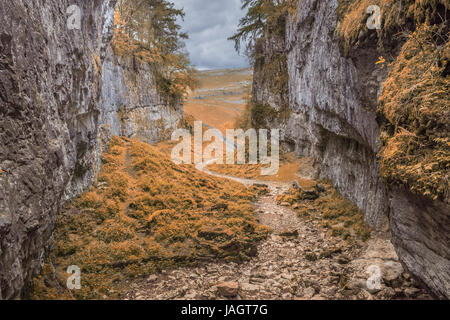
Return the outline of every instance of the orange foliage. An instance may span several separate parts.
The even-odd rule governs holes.
[[[424,25],[412,34],[404,45],[386,81],[383,85],[384,89],[379,100],[379,112],[385,120],[381,136],[383,144],[379,155],[381,164],[380,169],[382,175],[387,183],[395,185],[407,185],[412,192],[426,196],[434,200],[440,199],[448,202],[449,196],[448,174],[450,167],[450,108],[450,76],[444,74],[450,55],[450,45],[448,41],[441,47],[436,46],[432,36],[437,28]]]
[[[190,65],[189,59],[177,48],[181,45],[179,41],[184,35],[178,33],[178,25],[170,25],[171,30],[166,37],[171,39],[164,39],[164,36],[159,38],[154,35],[159,31],[153,29],[151,19],[143,18],[139,15],[135,16],[127,16],[132,12],[136,13],[135,3],[131,0],[122,1],[124,6],[131,6],[127,9],[116,9],[114,15],[114,35],[112,44],[116,54],[120,56],[136,58],[141,64],[149,64],[152,68],[152,72],[159,92],[170,104],[174,104],[178,103],[180,99],[186,96],[188,88],[193,88],[198,84],[194,78],[194,70]],[[165,22],[170,21],[176,16],[182,13],[173,13],[172,10],[158,10],[159,17],[153,11],[153,19],[158,19]],[[167,3],[158,3],[162,6],[170,5]],[[126,16],[122,17],[121,12]],[[146,16],[143,11],[142,16]],[[142,38],[138,37],[142,34]]]
[[[251,203],[255,196],[254,192],[239,184],[214,178],[199,172],[192,166],[177,166],[155,147],[130,139],[114,137],[111,141],[109,149],[103,157],[103,165],[97,184],[70,205],[58,219],[55,235],[55,258],[58,271],[64,270],[70,265],[78,265],[82,270],[82,290],[72,292],[78,298],[84,299],[103,298],[118,298],[125,279],[150,274],[162,269],[191,264],[204,259],[246,260],[256,243],[267,235],[268,229],[258,224]]]
[[[450,7],[448,0],[386,0],[339,0],[338,14],[340,22],[337,28],[337,32],[343,41],[345,51],[348,53],[350,49],[358,46],[360,40],[365,38],[362,36],[369,32],[366,23],[369,16],[367,13],[367,8],[372,5],[378,5],[381,10],[381,21],[382,25],[380,30],[374,30],[378,33],[379,39],[387,38],[400,31],[412,21],[415,24],[429,23],[434,15],[438,5],[442,5],[448,10]]]

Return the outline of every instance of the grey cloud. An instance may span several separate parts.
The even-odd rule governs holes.
[[[238,55],[234,49],[234,43],[226,39],[235,33],[239,20],[244,14],[241,8],[241,4],[240,0],[171,0],[177,8],[184,8],[186,15],[184,21],[179,21],[183,28],[189,35],[190,39],[186,41],[186,47],[193,65],[201,69],[235,68],[248,66],[248,62],[246,57]]]

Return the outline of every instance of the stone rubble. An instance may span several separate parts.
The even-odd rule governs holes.
[[[273,231],[266,241],[259,244],[257,256],[242,264],[218,262],[212,262],[200,265],[194,268],[181,268],[176,270],[164,271],[155,277],[150,275],[145,282],[139,279],[133,283],[133,288],[122,297],[125,299],[174,300],[210,300],[233,299],[258,300],[262,299],[275,300],[374,299],[403,299],[414,298],[427,299],[431,298],[408,274],[403,271],[393,248],[388,239],[376,234],[364,245],[351,247],[344,240],[329,239],[325,232],[317,228],[313,222],[302,219],[289,207],[277,205],[276,200],[278,195],[288,190],[290,184],[269,183],[270,193],[260,198],[256,204],[256,213],[261,223],[270,227]],[[367,267],[374,264],[381,265],[383,277],[380,291],[369,293],[367,286]],[[284,237],[280,235],[287,230],[299,232],[297,237]],[[314,255],[315,259],[307,258]],[[332,252],[326,255],[322,252]]]

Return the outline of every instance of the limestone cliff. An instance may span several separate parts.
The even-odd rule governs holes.
[[[112,46],[108,48],[103,66],[102,79],[102,98],[101,117],[105,130],[109,134],[137,139],[151,144],[169,138],[173,128],[176,128],[183,115],[183,108],[181,102],[170,106],[158,92],[150,66],[132,57],[123,57],[116,54]]]
[[[252,103],[251,116],[252,127],[257,128],[261,127],[268,128],[275,128],[280,129],[281,147],[287,151],[292,151],[295,143],[286,136],[286,124],[290,116],[289,101],[289,88],[285,38],[283,28],[283,34],[281,34],[265,31],[265,36],[257,41],[255,48],[254,56],[252,94],[251,105]]]
[[[113,33],[113,21],[115,0],[63,0],[57,1],[5,0],[0,7],[0,287],[0,299],[18,298],[32,277],[40,272],[46,254],[52,245],[52,234],[56,216],[65,201],[79,194],[91,184],[97,175],[100,167],[100,156],[108,139],[114,134],[140,138],[145,141],[154,142],[166,134],[166,130],[175,127],[182,113],[182,106],[168,107],[157,93],[147,66],[138,64],[132,60],[122,61],[114,55],[110,44]],[[81,29],[69,29],[67,23],[70,16],[66,8],[76,4],[81,10]]]
[[[386,224],[386,215],[388,211],[387,193],[378,173],[376,155],[379,138],[379,129],[376,120],[377,92],[379,83],[383,78],[382,71],[376,70],[361,72],[359,68],[363,69],[372,61],[376,61],[377,53],[369,49],[359,61],[353,61],[342,56],[338,41],[335,35],[337,1],[320,2],[316,1],[304,1],[299,5],[298,14],[289,24],[287,35],[287,50],[289,77],[289,91],[292,115],[289,121],[287,135],[297,142],[296,151],[300,154],[311,156],[317,161],[321,176],[331,179],[339,190],[365,212],[366,221],[370,227],[381,228]]]
[[[392,241],[403,264],[413,275],[424,283],[439,297],[450,297],[450,258],[449,245],[450,209],[447,201],[434,201],[411,193],[406,186],[393,187],[384,183],[381,177],[377,158],[380,142],[380,129],[377,117],[378,99],[382,89],[382,84],[387,76],[387,68],[381,68],[375,64],[380,54],[377,45],[377,33],[373,31],[360,40],[360,47],[349,55],[345,56],[336,31],[338,20],[338,1],[301,0],[298,4],[297,13],[288,20],[285,40],[288,72],[290,116],[281,126],[284,130],[284,140],[292,144],[299,155],[312,157],[317,165],[319,176],[331,180],[340,192],[364,211],[366,223],[374,229],[385,230],[390,226]],[[268,95],[256,71],[253,96]],[[390,54],[398,54],[399,43],[392,42]],[[256,64],[255,70],[262,68]],[[273,97],[267,101],[277,101]],[[280,93],[272,92],[274,96]]]

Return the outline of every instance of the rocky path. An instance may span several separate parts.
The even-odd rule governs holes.
[[[206,173],[235,180],[247,185],[255,183],[268,185],[270,193],[259,198],[256,204],[256,212],[260,223],[270,227],[273,231],[267,240],[258,245],[258,254],[248,262],[242,264],[213,262],[193,268],[184,268],[160,273],[129,284],[132,289],[123,298],[140,300],[201,299],[284,299],[384,299],[396,297],[411,297],[424,293],[415,287],[412,279],[404,273],[388,240],[378,240],[365,246],[350,246],[344,241],[329,239],[325,232],[316,227],[319,221],[308,221],[299,217],[291,208],[277,205],[276,197],[288,190],[290,185],[285,183],[265,182],[229,177],[213,173],[205,169],[206,164],[197,167]],[[375,261],[382,267],[386,264],[385,272],[391,280],[396,279],[398,290],[384,285],[371,293],[364,288],[367,276],[363,269]]]

